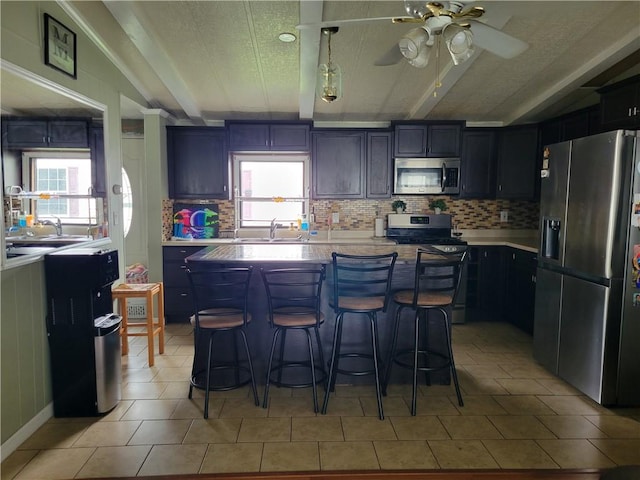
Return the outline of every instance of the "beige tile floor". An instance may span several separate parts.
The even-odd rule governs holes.
[[[420,386],[417,417],[409,416],[410,388],[407,384],[391,386],[384,401],[385,421],[378,420],[373,386],[337,386],[326,416],[313,414],[310,390],[273,389],[269,409],[255,407],[247,389],[212,393],[209,420],[202,419],[203,393],[196,390],[193,401],[186,398],[193,350],[190,326],[182,324],[168,324],[165,355],[157,355],[154,367],[148,368],[145,339],[133,339],[130,355],[123,359],[123,399],[114,410],[102,418],[50,419],[1,465],[2,480],[53,479],[202,473],[384,469],[604,468],[624,464],[640,464],[640,409],[604,409],[540,367],[531,358],[531,337],[504,323],[472,323],[454,326],[454,348],[465,405],[459,408],[451,386]]]

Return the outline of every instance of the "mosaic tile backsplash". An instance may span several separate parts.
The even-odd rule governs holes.
[[[532,201],[461,199],[455,197],[445,196],[432,197],[428,196],[403,196],[381,200],[311,200],[311,206],[316,221],[311,228],[320,231],[326,231],[328,227],[327,220],[334,211],[340,214],[340,223],[332,226],[332,230],[374,231],[374,219],[378,216],[385,218],[388,213],[392,213],[391,205],[394,200],[401,199],[407,204],[406,213],[433,213],[429,207],[430,200],[437,198],[445,199],[447,209],[444,213],[451,214],[453,223],[461,229],[537,229],[539,220],[539,203]],[[234,231],[234,201],[218,201],[218,206],[221,237],[227,231]],[[168,199],[163,202],[163,239],[170,240],[172,229],[172,212],[173,200]],[[509,222],[500,222],[500,211],[508,211]]]

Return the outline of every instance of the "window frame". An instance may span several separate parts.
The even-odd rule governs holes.
[[[267,219],[255,219],[249,220],[242,217],[243,211],[242,204],[244,200],[260,203],[277,203],[291,201],[302,202],[302,210],[301,214],[308,214],[310,210],[310,188],[311,164],[310,155],[306,154],[287,152],[277,152],[235,153],[231,153],[231,160],[233,172],[233,193],[235,212],[235,224],[236,228],[251,229],[264,228],[269,226],[272,217]],[[291,162],[293,163],[302,162],[303,166],[303,197],[251,197],[245,198],[240,195],[241,189],[241,183],[240,164],[244,161],[274,163]],[[276,219],[277,223],[292,222],[297,219]],[[251,225],[247,225],[246,222],[251,222]]]

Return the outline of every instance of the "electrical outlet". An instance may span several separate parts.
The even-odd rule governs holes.
[[[505,210],[500,212],[500,222],[508,222],[509,220],[509,218],[508,211]]]
[[[339,213],[337,212],[335,212],[331,214],[332,216],[332,224],[338,224],[339,222]]]

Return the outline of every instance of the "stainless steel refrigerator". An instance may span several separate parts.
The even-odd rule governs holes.
[[[640,258],[640,132],[619,130],[545,146],[541,174],[540,237],[537,274],[533,353],[537,361],[588,396],[603,405],[640,405],[640,280],[638,276],[638,262]]]

